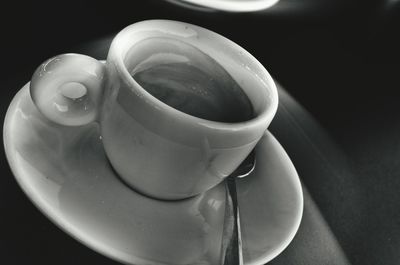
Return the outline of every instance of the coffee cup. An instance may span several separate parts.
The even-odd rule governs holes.
[[[31,80],[30,91],[32,99],[40,112],[51,121],[66,126],[81,126],[94,122],[98,122],[105,151],[111,165],[125,183],[138,192],[158,199],[173,200],[188,198],[204,192],[215,186],[232,173],[251,151],[263,135],[277,110],[278,96],[274,81],[262,65],[248,52],[223,36],[201,27],[181,22],[164,20],[149,20],[130,25],[117,34],[110,47],[106,62],[102,62],[88,56],[76,54],[65,54],[53,57],[38,67]]]

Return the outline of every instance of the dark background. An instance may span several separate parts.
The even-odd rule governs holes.
[[[137,21],[156,18],[179,20],[203,26],[224,35],[239,44],[259,59],[272,75],[304,108],[308,110],[344,157],[351,173],[351,179],[342,178],[343,183],[349,183],[341,199],[340,215],[329,209],[328,196],[320,191],[311,179],[303,180],[341,245],[349,262],[353,264],[400,264],[400,97],[398,92],[400,88],[400,1],[392,0],[367,1],[357,0],[282,0],[275,6],[265,11],[254,13],[234,14],[222,12],[201,12],[183,8],[161,0],[99,1],[3,1],[1,21],[2,81],[0,113],[3,119],[12,96],[27,82],[37,66],[46,59],[57,54],[85,50],[85,44],[97,40],[104,47],[113,35],[124,27]],[[116,264],[81,245],[54,226],[34,208],[18,187],[11,174],[2,151],[0,190],[0,258],[10,264]],[[353,203],[355,191],[361,191],[362,207]],[[302,159],[294,160],[296,166],[301,168]],[[338,200],[338,196],[331,192],[332,200]],[[355,219],[360,225],[351,229]]]

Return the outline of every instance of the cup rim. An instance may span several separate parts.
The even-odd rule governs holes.
[[[155,19],[137,22],[126,27],[116,35],[112,42],[109,52],[112,56],[112,60],[123,79],[127,84],[138,89],[141,97],[148,102],[160,109],[165,113],[170,114],[177,118],[196,124],[219,130],[233,130],[250,129],[268,123],[273,119],[278,107],[278,94],[275,82],[269,73],[265,68],[255,57],[242,47],[229,39],[217,33],[202,27],[192,24],[180,21],[170,20]],[[144,24],[150,24],[157,25],[165,29],[165,24],[172,24],[181,25],[212,36],[221,39],[240,51],[244,55],[252,60],[261,72],[266,81],[266,85],[270,99],[270,103],[263,107],[262,111],[249,120],[231,123],[209,120],[205,119],[186,113],[168,105],[151,94],[138,83],[130,74],[125,64],[122,50],[126,48],[126,43],[121,43],[121,40],[132,31],[136,30]],[[128,45],[132,48],[132,43]],[[244,91],[246,95],[248,94]]]

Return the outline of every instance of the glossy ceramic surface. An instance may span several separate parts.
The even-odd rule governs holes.
[[[280,0],[166,0],[170,2],[182,3],[187,4],[188,7],[193,6],[193,8],[198,9],[198,7],[203,7],[213,9],[226,11],[233,12],[249,12],[262,10],[270,7],[276,4]]]
[[[69,127],[54,124],[40,114],[32,102],[27,84],[15,97],[8,110],[4,126],[4,141],[7,158],[18,182],[24,191],[37,207],[53,221],[72,236],[93,249],[109,257],[128,264],[219,264],[222,228],[224,216],[226,192],[223,183],[205,193],[193,198],[176,202],[159,201],[138,194],[125,185],[111,168],[105,155],[97,123],[79,127]],[[294,236],[300,223],[303,207],[302,190],[296,171],[284,150],[270,133],[266,133],[256,147],[257,165],[253,173],[247,177],[237,181],[245,264],[263,264],[276,256],[287,246]]]
[[[201,193],[217,185],[232,173],[254,147],[262,136],[275,115],[278,104],[277,90],[273,80],[265,68],[249,53],[241,47],[219,34],[197,26],[177,21],[161,20],[149,20],[132,24],[121,31],[112,42],[105,65],[88,56],[73,54],[68,54],[57,56],[43,63],[34,74],[31,85],[31,94],[36,105],[43,114],[55,122],[65,125],[84,125],[96,119],[99,123],[105,151],[113,167],[126,182],[140,192],[154,197],[166,199],[182,199]],[[228,123],[212,121],[189,115],[174,108],[157,99],[137,83],[132,74],[136,71],[154,65],[182,62],[205,68],[210,65],[205,56],[212,58],[241,88],[248,98],[253,110],[252,118],[245,121]],[[187,86],[184,88],[199,92],[196,87]],[[212,78],[219,79],[221,75]]]

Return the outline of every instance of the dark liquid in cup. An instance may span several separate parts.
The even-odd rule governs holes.
[[[137,64],[131,72],[132,77],[147,91],[156,98],[168,105],[174,108],[190,115],[209,120],[230,123],[248,121],[254,117],[254,113],[252,105],[249,99],[242,89],[238,84],[224,68],[212,58],[198,49],[188,44],[174,40],[162,38],[152,38],[152,39],[144,41],[133,47],[130,52],[132,58],[142,52],[143,60]],[[158,53],[151,54],[151,48]]]

